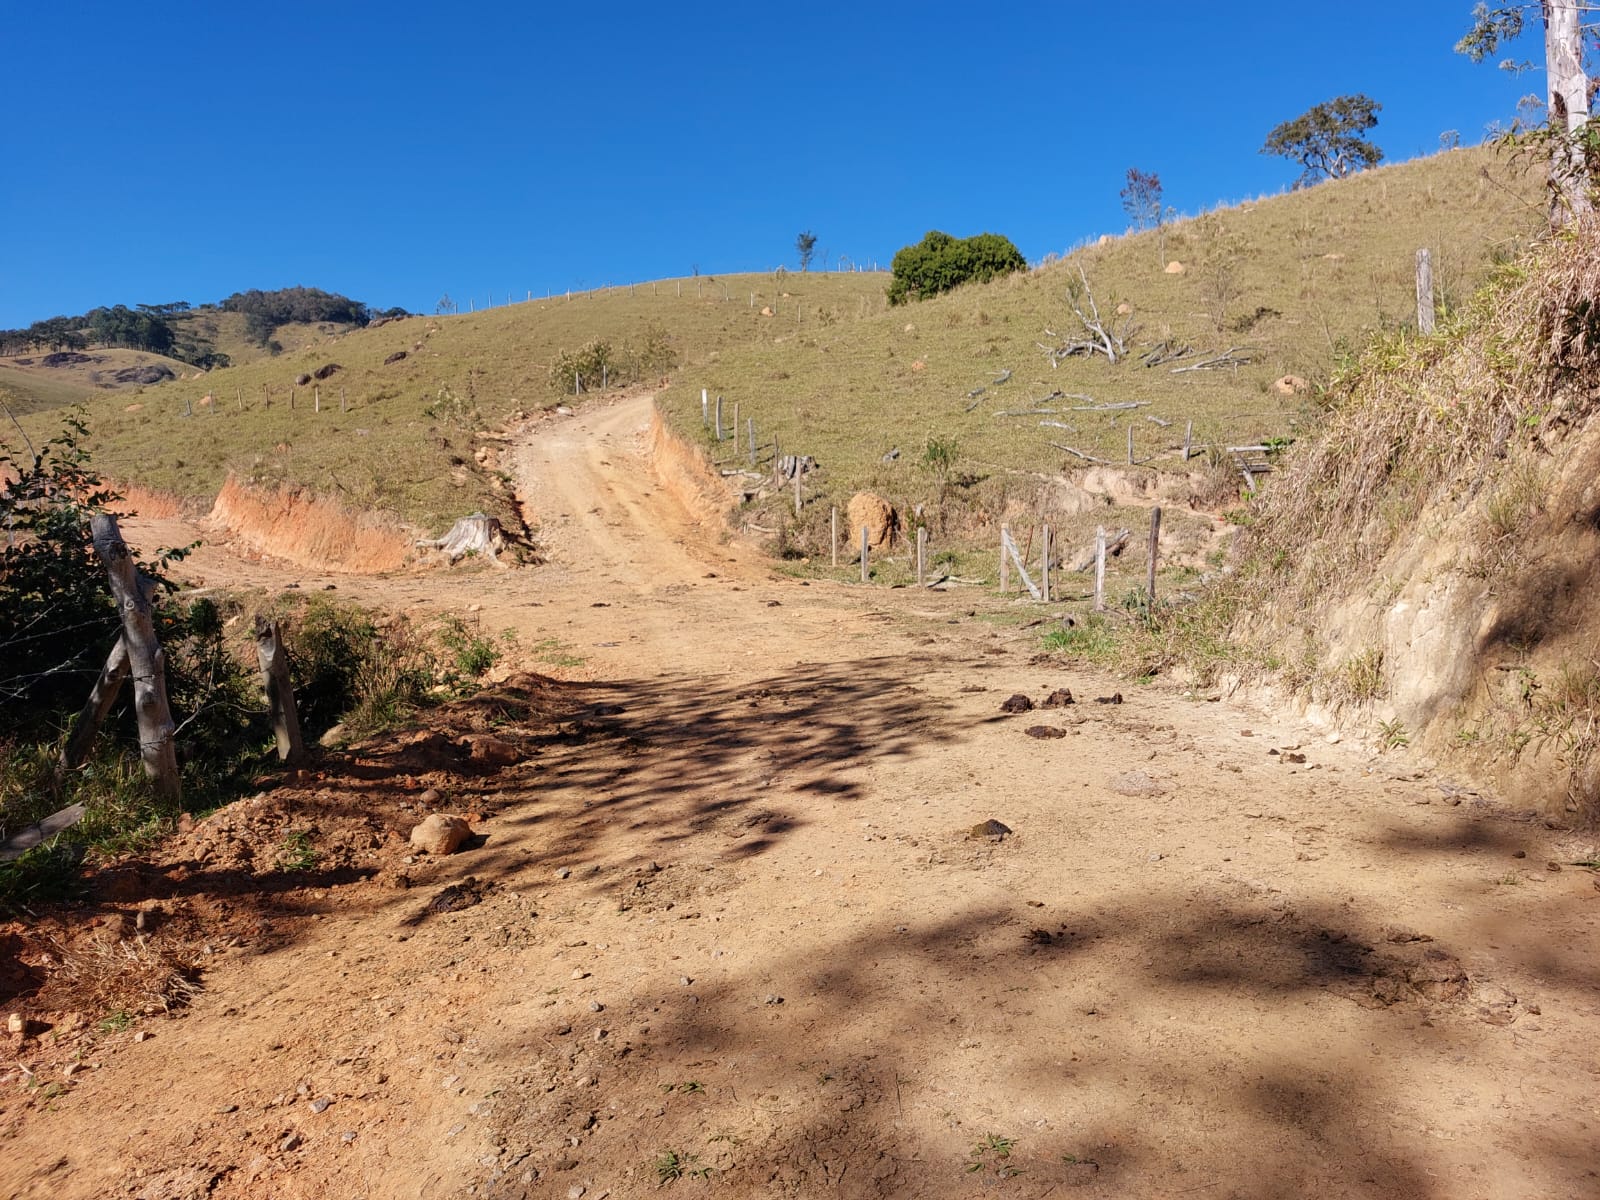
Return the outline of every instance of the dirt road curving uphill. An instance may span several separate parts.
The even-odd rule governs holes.
[[[1053,666],[994,596],[864,588],[781,577],[652,468],[648,397],[538,424],[513,454],[519,491],[552,559],[540,569],[358,578],[287,572],[207,547],[190,564],[210,582],[320,586],[386,606],[477,612],[487,629],[514,629],[533,669],[563,681],[513,681],[468,716],[519,753],[492,769],[456,765],[424,734],[331,756],[286,792],[308,819],[408,821],[425,786],[480,814],[481,845],[433,863],[376,832],[346,870],[302,884],[267,874],[217,902],[207,868],[227,812],[199,823],[190,860],[161,866],[162,904],[223,923],[188,1008],[89,1040],[69,1081],[48,1101],[16,1075],[0,1095],[0,1194],[30,1197],[323,1197],[954,1196],[1546,1198],[1600,1195],[1597,919],[1593,840],[1550,829],[1403,760],[1316,737],[1287,717]],[[1007,716],[1001,702],[1067,688],[1076,703]],[[432,903],[471,876],[470,906]]]

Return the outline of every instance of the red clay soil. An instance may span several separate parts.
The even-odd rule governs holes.
[[[1313,737],[1289,716],[1067,669],[1042,658],[1016,607],[972,588],[937,594],[784,578],[709,519],[691,458],[656,474],[647,397],[529,426],[510,458],[549,565],[370,577],[286,567],[207,546],[184,565],[214,584],[325,586],[388,607],[460,612],[518,635],[523,668],[480,698],[431,715],[412,733],[321,755],[310,769],[195,823],[155,855],[102,873],[95,904],[1,932],[4,1008],[28,1018],[0,1071],[0,1194],[22,1197],[263,1198],[766,1196],[1398,1197],[1498,1200],[1600,1196],[1596,1096],[1600,997],[1594,845],[1403,758]],[[446,859],[414,855],[404,835],[432,810],[468,815],[477,837]],[[167,520],[142,527],[153,542],[185,532]],[[1008,716],[1001,703],[1018,692],[1039,707]]]

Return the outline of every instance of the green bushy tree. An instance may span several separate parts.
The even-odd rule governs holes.
[[[913,299],[923,299],[968,282],[983,282],[1026,267],[1026,260],[1011,241],[1001,235],[985,233],[960,240],[940,231],[930,231],[919,243],[902,248],[894,257],[888,295],[891,304],[901,304]]]
[[[1376,126],[1382,105],[1361,93],[1339,97],[1315,106],[1295,119],[1281,123],[1270,132],[1260,152],[1288,158],[1302,166],[1302,174],[1294,185],[1297,189],[1309,186],[1325,178],[1341,178],[1380,163],[1383,158],[1382,149],[1360,135]]]

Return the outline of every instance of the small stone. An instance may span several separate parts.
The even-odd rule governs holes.
[[[765,996],[764,1003],[767,1005],[780,1005],[784,1002],[782,997],[775,994],[769,994]]]
[[[313,1114],[320,1114],[329,1108],[333,1100],[329,1098],[323,1097],[311,1102],[310,1107]]]
[[[1048,709],[1065,707],[1073,705],[1075,701],[1070,689],[1062,688],[1050,693],[1044,701],[1042,707]]]
[[[348,1130],[341,1133],[341,1142],[347,1144],[353,1142],[357,1137],[357,1131],[352,1130]]]
[[[556,873],[557,879],[564,880],[570,877],[571,873],[570,868],[562,867]]]
[[[588,977],[589,973],[580,968],[574,968],[571,974],[572,980],[581,980]]]
[[[446,1138],[453,1138],[463,1132],[466,1128],[466,1124],[458,1122],[449,1129],[446,1133]]]
[[[279,1145],[280,1152],[288,1152],[293,1150],[300,1146],[303,1140],[300,1134],[296,1133],[292,1133],[283,1138]]]
[[[990,838],[998,840],[1003,840],[1005,836],[1012,834],[1013,830],[999,821],[992,818],[976,824],[967,830],[966,837],[971,840]]]
[[[83,1064],[79,1063],[68,1063],[63,1068],[62,1073],[64,1077],[69,1080],[73,1078],[77,1073],[83,1069]]]
[[[692,979],[687,976],[682,976],[680,979],[680,985],[684,987],[688,987],[692,985]]]
[[[235,1104],[227,1104],[219,1108],[217,1112],[222,1115],[232,1114],[239,1111],[239,1105]]]
[[[1341,739],[1341,734],[1337,732],[1332,732],[1325,736],[1325,741],[1329,744],[1335,745],[1340,743]]]
[[[432,788],[428,788],[418,796],[418,802],[424,805],[431,806],[438,804],[442,798],[440,792],[436,789]]]
[[[604,1007],[599,1001],[591,1001],[589,1005],[590,1011],[596,1013],[603,1011]]]
[[[586,1192],[586,1188],[581,1184],[574,1184],[566,1191],[567,1200],[579,1200]]]
[[[142,1043],[150,1039],[152,1036],[149,1031],[141,1030],[135,1034],[133,1040],[137,1043]]]
[[[1059,739],[1067,736],[1066,730],[1062,728],[1043,725],[1036,725],[1027,728],[1025,732],[1027,736],[1037,739]]]
[[[604,1040],[608,1035],[608,1031],[602,1028],[594,1030],[593,1040],[598,1043]]]
[[[1516,859],[1525,859],[1527,855],[1525,850],[1518,850],[1513,852],[1512,857]]]
[[[1152,798],[1164,796],[1167,790],[1161,783],[1147,773],[1140,771],[1132,771],[1120,775],[1112,779],[1109,784],[1110,790],[1124,796],[1139,798]]]
[[[7,1022],[7,1030],[9,1034],[16,1035],[25,1034],[27,1029],[27,1020],[21,1013],[13,1012],[8,1015]]]

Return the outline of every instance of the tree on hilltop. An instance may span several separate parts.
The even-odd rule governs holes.
[[[807,272],[815,251],[817,240],[816,236],[808,230],[801,233],[797,236],[795,244],[802,272]]]
[[[1294,185],[1297,190],[1327,178],[1342,178],[1381,162],[1384,154],[1379,147],[1360,135],[1376,126],[1382,105],[1361,93],[1339,97],[1315,106],[1299,117],[1276,126],[1269,134],[1260,152],[1285,157],[1300,164],[1303,172]]]
[[[1126,173],[1126,186],[1119,192],[1124,210],[1136,229],[1144,229],[1161,225],[1163,216],[1163,187],[1159,176],[1152,172],[1144,172],[1135,167],[1130,167]]]

